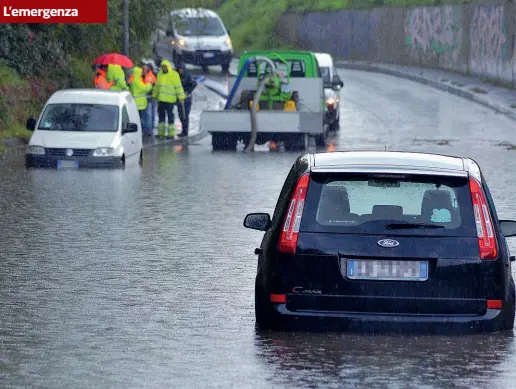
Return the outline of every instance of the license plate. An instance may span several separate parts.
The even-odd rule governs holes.
[[[208,52],[203,54],[204,58],[212,58],[214,57],[214,53]]]
[[[79,165],[78,161],[68,160],[59,160],[57,163],[57,168],[78,168],[79,166]]]
[[[396,281],[424,281],[428,280],[428,261],[385,260],[354,260],[348,259],[345,266],[347,278],[357,280],[373,280]]]

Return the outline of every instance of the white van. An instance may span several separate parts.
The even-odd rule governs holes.
[[[173,61],[176,68],[179,62],[200,66],[207,72],[209,66],[221,65],[223,72],[228,72],[233,55],[233,50],[229,31],[225,26],[218,14],[213,11],[201,8],[185,8],[172,11],[169,15],[165,33],[158,38],[158,46],[169,49],[167,51],[171,52]]]
[[[69,89],[55,92],[48,100],[38,120],[32,118],[27,120],[27,128],[34,132],[27,147],[26,156],[26,167],[74,168],[85,167],[124,167],[130,164],[143,163],[143,146],[141,122],[135,101],[130,92],[92,89]]]

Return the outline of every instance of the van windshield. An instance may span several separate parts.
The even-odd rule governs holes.
[[[360,174],[315,174],[311,176],[300,232],[359,233],[383,234],[392,233],[413,235],[476,236],[475,224],[468,182],[466,178],[409,175],[394,177],[388,177]]]
[[[175,21],[175,27],[178,34],[184,36],[222,36],[226,33],[221,23],[217,18],[209,17],[191,17],[189,18],[177,18]]]
[[[39,130],[54,131],[70,131],[93,132],[115,132],[118,130],[119,114],[119,108],[115,105],[93,104],[73,104],[67,103],[65,104],[49,104],[45,109],[38,127]]]

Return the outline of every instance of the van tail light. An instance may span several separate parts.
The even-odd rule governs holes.
[[[494,227],[485,196],[480,184],[477,180],[470,178],[469,184],[471,193],[475,220],[481,259],[484,260],[489,260],[496,259],[497,255],[497,244],[494,232]]]
[[[290,202],[287,215],[285,219],[279,242],[279,251],[288,254],[294,254],[296,250],[299,230],[308,188],[310,174],[304,174],[299,180],[297,184],[293,195]]]

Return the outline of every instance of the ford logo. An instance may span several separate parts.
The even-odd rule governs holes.
[[[399,242],[395,240],[389,239],[383,239],[379,241],[378,240],[377,244],[382,247],[391,248],[399,246]]]
[[[71,157],[73,154],[73,150],[71,149],[67,149],[65,152],[66,156]]]

